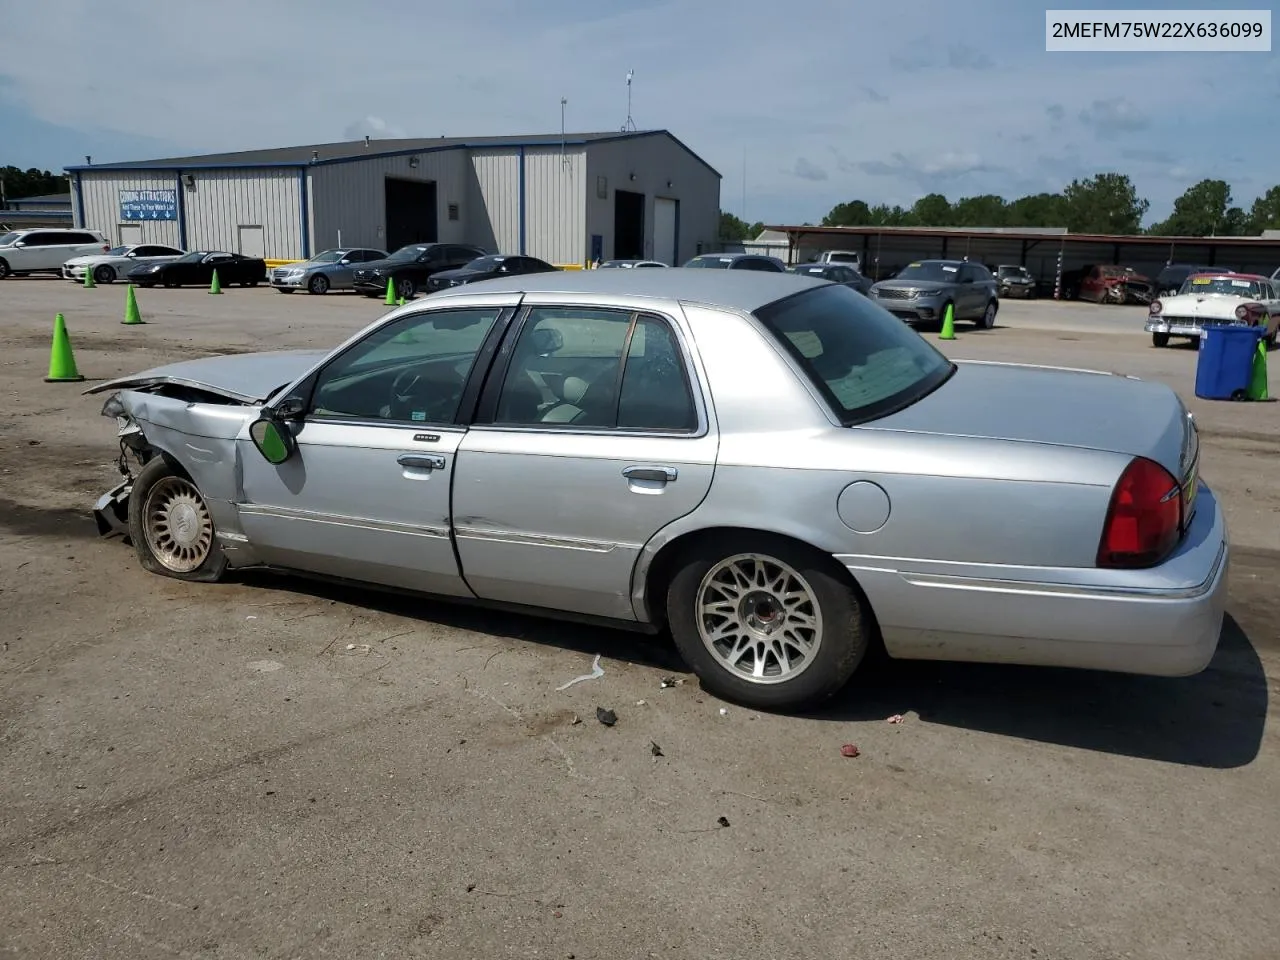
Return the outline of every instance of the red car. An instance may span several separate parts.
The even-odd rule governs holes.
[[[1100,303],[1125,304],[1133,303],[1150,304],[1156,290],[1151,278],[1136,272],[1130,267],[1115,265],[1090,265],[1064,274],[1061,282],[1066,299],[1077,299]]]

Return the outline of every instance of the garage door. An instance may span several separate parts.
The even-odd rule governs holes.
[[[654,221],[653,258],[671,266],[676,266],[677,246],[677,222],[678,200],[665,198],[654,198]]]
[[[239,225],[238,230],[238,252],[247,257],[264,258],[266,254],[264,228],[258,225]]]
[[[138,223],[119,224],[118,230],[120,245],[126,245],[141,244],[143,241],[143,235],[142,224]]]

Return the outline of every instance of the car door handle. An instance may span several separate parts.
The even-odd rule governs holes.
[[[444,456],[432,455],[403,454],[397,458],[397,462],[404,467],[429,471],[439,469],[444,469],[446,462]]]
[[[632,466],[624,469],[621,474],[628,479],[632,480],[656,482],[674,482],[679,474],[676,468],[668,466]]]

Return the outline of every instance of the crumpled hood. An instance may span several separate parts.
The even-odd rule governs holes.
[[[84,393],[91,394],[123,389],[136,389],[166,383],[200,388],[246,404],[262,403],[276,390],[291,383],[318,363],[328,352],[323,350],[297,350],[213,356],[168,364],[96,385]]]

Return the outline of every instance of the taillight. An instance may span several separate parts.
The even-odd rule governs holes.
[[[1149,313],[1152,315],[1157,315],[1161,313],[1163,305],[1159,299],[1157,299],[1152,301],[1149,307]]]
[[[1097,566],[1111,568],[1137,568],[1153,566],[1163,560],[1178,543],[1182,520],[1182,497],[1178,482],[1165,468],[1146,458],[1134,458],[1121,476],[1112,495],[1097,556]]]

